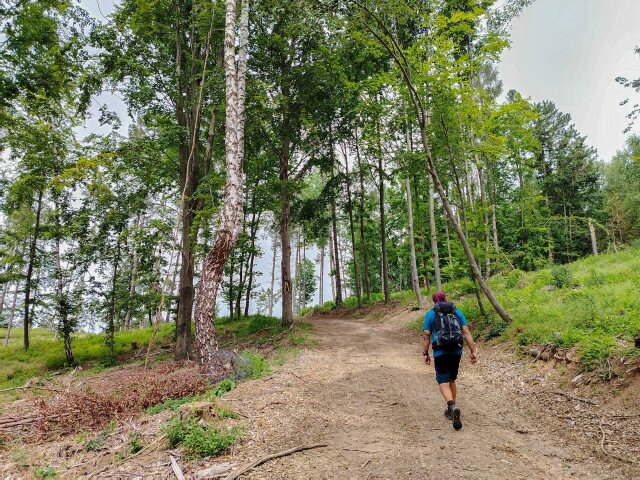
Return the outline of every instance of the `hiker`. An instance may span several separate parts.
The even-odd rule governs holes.
[[[433,353],[436,376],[440,391],[447,403],[447,407],[444,413],[446,418],[452,421],[454,429],[458,430],[462,428],[460,408],[456,404],[457,387],[455,381],[457,376],[465,340],[471,352],[470,359],[472,365],[476,363],[478,355],[477,349],[464,315],[453,303],[447,301],[445,292],[438,292],[433,295],[434,307],[426,313],[423,328],[424,332],[423,343],[423,355],[428,366],[432,363],[429,353],[430,346],[433,345]]]

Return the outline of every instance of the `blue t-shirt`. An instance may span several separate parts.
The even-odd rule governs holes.
[[[432,345],[437,342],[437,337],[438,333],[435,327],[435,320],[436,316],[435,311],[432,309],[426,313],[423,325],[423,330],[429,330],[432,335]],[[457,354],[462,355],[463,351],[462,346],[461,348],[442,350],[444,349],[433,349],[433,356],[436,357],[448,353],[453,354]],[[455,311],[456,314],[460,320],[462,326],[467,326],[468,323],[464,315],[460,310],[456,308]]]

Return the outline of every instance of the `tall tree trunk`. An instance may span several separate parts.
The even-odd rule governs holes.
[[[329,237],[329,246],[330,274],[332,300],[335,304],[336,295],[335,280],[335,271],[334,250],[333,235],[330,230]]]
[[[333,253],[334,272],[335,284],[335,304],[337,307],[342,306],[343,298],[340,263],[340,254],[338,244],[336,210],[335,199],[332,197],[331,204],[332,223]]]
[[[482,171],[482,168],[479,164],[477,167],[478,171],[479,189],[480,189],[481,201],[483,216],[483,222],[485,239],[484,243],[485,261],[485,277],[488,281],[491,275],[491,261],[490,252],[491,238],[489,224],[489,218],[486,199],[486,193],[485,195],[486,188]]]
[[[383,158],[381,143],[379,122],[376,119],[376,129],[378,148],[378,165],[379,187],[379,200],[380,222],[381,246],[382,269],[381,271],[384,299],[385,304],[391,301],[390,294],[388,274],[388,265],[386,241],[385,207],[384,193],[385,193],[384,185]]]
[[[14,289],[14,293],[12,302],[11,311],[9,318],[7,322],[7,330],[4,343],[4,347],[7,347],[10,337],[12,327],[16,309],[17,298],[19,290],[19,282],[16,282]]]
[[[176,283],[176,279],[179,267],[177,260],[174,269],[171,284],[169,291],[169,297],[173,297],[174,295]],[[171,300],[168,301],[165,317],[165,323],[169,323],[171,316]]]
[[[371,301],[371,291],[367,249],[365,233],[365,213],[364,215],[365,199],[364,180],[363,169],[359,149],[357,129],[356,128],[355,139],[355,145],[358,164],[360,189],[359,196],[360,237],[361,249],[363,257],[364,285],[368,303]]]
[[[349,223],[352,245],[353,264],[355,281],[355,286],[358,308],[362,307],[362,292],[358,258],[357,251],[357,247],[355,235],[353,215],[353,208],[351,196],[351,184],[348,163],[348,156],[345,148],[344,156],[345,160],[345,176],[346,182],[347,204],[349,216]]]
[[[281,299],[282,309],[281,318],[282,326],[287,327],[293,325],[293,297],[291,271],[291,250],[290,227],[291,191],[289,184],[289,164],[291,152],[291,120],[290,116],[291,88],[290,78],[291,60],[285,60],[281,66],[283,82],[282,89],[283,104],[282,119],[282,140],[279,167],[280,193],[281,208],[280,223],[281,251]]]
[[[244,315],[246,318],[249,314],[249,311],[251,295],[252,294],[255,257],[255,242],[257,233],[259,228],[260,218],[260,213],[257,216],[253,215],[252,225],[250,229],[251,240],[250,245],[250,252],[247,287],[246,291]],[[254,197],[253,208],[255,213],[255,195]]]
[[[36,209],[36,215],[33,235],[30,246],[25,288],[24,310],[23,323],[23,345],[25,350],[29,348],[30,339],[29,338],[29,331],[31,324],[30,311],[32,280],[34,266],[36,257],[37,243],[39,236],[40,225],[42,208],[44,191],[44,186],[38,189],[38,195]]]
[[[320,256],[320,263],[319,286],[319,305],[322,306],[324,302],[324,274],[325,252],[325,246],[324,243],[321,247]]]
[[[436,291],[442,291],[442,284],[439,260],[439,254],[435,219],[434,198],[434,193],[432,181],[429,181],[429,215],[430,229],[431,247],[434,271],[434,275],[436,286]]]
[[[227,177],[223,207],[220,224],[213,246],[206,255],[203,267],[195,310],[196,340],[200,364],[209,367],[217,366],[217,344],[214,322],[217,292],[222,279],[225,264],[242,228],[241,218],[243,206],[243,183],[245,79],[248,50],[248,25],[249,9],[248,0],[242,0],[240,17],[238,59],[237,67],[235,62],[236,50],[235,46],[236,8],[236,0],[227,0],[225,14],[224,54],[226,87],[226,106],[225,151]]]
[[[1,293],[0,296],[0,316],[1,318],[4,311],[4,306],[6,294],[8,290],[10,285],[8,281],[7,283],[5,283]]]
[[[405,181],[405,186],[407,197],[408,230],[410,247],[410,259],[411,277],[412,287],[416,295],[416,299],[419,306],[422,309],[424,305],[419,283],[417,267],[414,233],[413,214],[412,203],[411,186],[408,177]]]
[[[299,227],[297,230],[296,246],[295,267],[295,272],[293,280],[293,298],[294,304],[293,309],[294,315],[298,315],[297,314],[300,308],[300,265],[301,255],[300,257],[301,249],[301,230]]]
[[[492,206],[492,212],[491,216],[493,235],[493,244],[495,255],[498,256],[500,255],[499,239],[498,234],[497,224],[496,211],[496,207],[495,202]]]
[[[598,251],[597,242],[596,232],[591,218],[589,218],[588,221],[588,226],[590,233],[591,240],[592,250],[593,255],[596,256],[598,255]]]
[[[116,243],[116,247],[114,259],[110,299],[107,320],[107,329],[106,333],[107,335],[106,344],[112,354],[114,353],[115,337],[116,295],[117,281],[118,271],[121,253],[121,248],[120,231],[117,232],[118,237]]]
[[[229,276],[229,290],[228,294],[229,308],[229,318],[232,319],[234,318],[234,265],[235,257],[232,249],[231,254]]]
[[[271,316],[273,315],[274,299],[275,294],[274,290],[275,286],[275,270],[276,266],[277,246],[277,234],[274,230],[272,238],[273,244],[272,255],[273,253],[272,261],[271,274],[269,294],[268,305],[268,315]]]
[[[58,312],[60,316],[61,326],[58,330],[62,332],[64,343],[64,347],[66,359],[69,366],[74,366],[75,362],[71,346],[71,339],[72,327],[69,321],[69,313],[70,307],[68,297],[64,290],[64,283],[61,256],[61,229],[60,214],[56,212],[56,276],[56,297]]]
[[[136,248],[135,239],[132,243],[132,268],[130,281],[129,300],[127,307],[127,312],[124,321],[124,328],[128,330],[130,327],[131,322],[132,312],[131,302],[134,297],[136,293],[137,272],[138,268],[138,261],[139,263],[137,248]],[[144,221],[143,215],[139,215],[136,225],[139,229],[143,225]]]

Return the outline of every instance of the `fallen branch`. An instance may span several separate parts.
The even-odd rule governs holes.
[[[170,456],[171,466],[173,471],[175,475],[178,480],[185,480],[184,474],[183,473],[175,458],[172,456]]]
[[[564,396],[571,399],[593,405],[599,405],[595,402],[593,401],[592,400],[574,396],[564,392],[558,391],[551,391],[548,393],[551,393],[557,395]]]
[[[598,425],[602,434],[600,444],[600,448],[602,452],[606,455],[611,457],[619,461],[629,464],[638,464],[635,461],[618,456],[605,450],[604,445],[606,436],[605,431],[602,425],[602,419],[601,417]]]
[[[290,455],[297,452],[307,450],[318,448],[327,447],[327,444],[313,444],[311,445],[301,446],[277,453],[268,455],[259,459],[252,463],[228,475],[225,480],[235,480],[243,474],[249,471],[262,464],[274,459]]]
[[[2,393],[19,390],[36,389],[49,391],[57,393],[61,393],[61,391],[56,389],[45,387],[33,385],[29,385],[27,386],[13,387],[0,390],[0,393]]]

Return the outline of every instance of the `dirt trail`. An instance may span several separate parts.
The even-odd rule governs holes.
[[[304,452],[269,462],[243,478],[294,479],[504,479],[621,478],[623,473],[594,454],[593,449],[565,440],[556,432],[557,422],[546,425],[527,413],[527,408],[512,402],[519,400],[489,382],[490,369],[483,365],[482,351],[479,365],[473,366],[464,359],[459,380],[459,404],[463,413],[463,429],[456,433],[443,415],[443,403],[434,380],[433,367],[427,367],[422,361],[419,339],[415,334],[400,326],[363,320],[317,318],[312,321],[320,338],[319,348],[309,350],[268,379],[242,384],[227,397],[234,407],[250,417],[246,440],[228,459],[238,463],[302,444],[324,442],[328,447]]]

